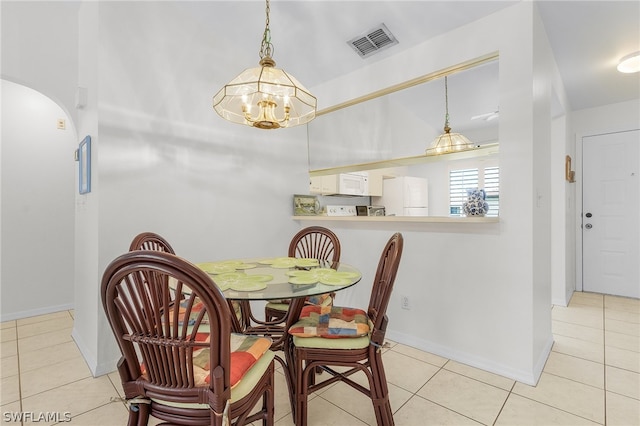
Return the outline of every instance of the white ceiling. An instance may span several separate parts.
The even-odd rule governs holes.
[[[428,39],[517,3],[512,0],[488,1],[477,0],[473,1],[347,1],[271,0],[270,25],[275,50],[273,56],[278,66],[287,70],[309,88],[365,65],[393,55]],[[620,57],[640,49],[640,2],[636,0],[612,1],[582,1],[578,0],[562,1],[545,0],[536,2],[543,20],[553,51],[567,90],[572,111],[640,98],[640,74],[620,74],[615,68]],[[231,78],[245,68],[256,66],[265,18],[265,2],[246,1],[233,1],[195,2],[194,11],[202,21],[214,26],[216,34],[225,34],[226,42],[233,46],[231,57],[220,57]],[[399,40],[399,44],[368,58],[360,58],[346,42],[383,22]],[[492,111],[493,107],[487,106],[488,110],[472,111],[474,115]]]
[[[623,1],[539,1],[538,6],[573,110],[588,108],[640,98],[640,74],[623,74],[617,71],[616,67],[621,57],[640,50],[640,2],[635,0]]]

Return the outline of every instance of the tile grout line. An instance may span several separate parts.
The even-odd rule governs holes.
[[[513,393],[513,395],[520,397],[541,405],[566,413],[579,418],[584,419],[590,422],[598,424],[601,424],[597,422],[592,419],[585,417],[584,416],[564,409],[551,405],[548,403],[539,401],[531,398],[527,396],[521,395],[517,393]],[[605,424],[603,423],[602,423],[603,426]]]
[[[573,379],[557,374],[552,373],[543,371],[543,373],[569,381],[575,383],[593,388],[593,389],[606,391],[606,389],[603,384],[603,388],[600,388],[596,386]],[[575,357],[575,358],[580,359],[582,358],[579,358]],[[603,370],[604,372],[604,367]]]
[[[447,359],[447,361],[441,366],[433,366],[438,367],[438,370],[421,386],[414,392],[409,391],[411,395],[398,409],[394,411],[394,415],[414,398],[417,397],[428,401],[449,410],[448,408],[420,396],[418,392],[426,386],[431,380],[434,377],[441,371],[443,370],[445,365],[451,360]],[[408,390],[396,385],[397,386],[404,390]],[[434,365],[426,362],[424,362],[430,365]],[[412,359],[417,359],[416,357]],[[456,413],[459,414],[461,413]]]
[[[601,364],[600,362],[592,360],[592,359],[585,358],[571,354],[566,353],[552,350],[552,352],[563,355],[572,357],[580,360]],[[571,337],[569,336],[562,336],[565,337]],[[604,344],[603,346],[603,351],[604,349]],[[604,362],[601,363],[604,364]],[[576,339],[579,340],[581,339]]]
[[[448,411],[452,412],[469,419],[480,424],[484,424],[478,420],[471,417],[470,416],[443,405],[437,402],[422,396],[418,395],[418,392],[431,381],[431,379],[443,370],[449,373],[457,375],[500,390],[507,392],[507,396],[502,406],[492,424],[495,424],[507,400],[511,394],[511,390],[508,391],[502,388],[467,375],[454,371],[446,369],[445,366],[452,360],[448,359],[443,365],[439,367],[437,371],[414,393],[412,395],[403,406],[410,400],[415,397],[419,398],[441,407]],[[518,381],[513,381],[515,382],[511,386],[512,390]],[[396,412],[400,410],[399,408]]]
[[[18,321],[15,321],[16,343],[16,351],[18,374],[18,385],[19,407],[20,413],[24,412],[23,404],[22,387],[22,378],[20,358],[20,349],[18,329]],[[21,416],[20,425],[24,425],[24,422]]]
[[[576,322],[574,322],[558,319],[552,319],[552,321],[556,321],[561,323],[573,325],[583,327],[594,330],[600,330],[600,328],[598,327],[593,327]]]
[[[36,393],[27,397],[23,396],[22,383],[22,372],[20,366],[20,351],[19,346],[20,337],[18,333],[18,323],[17,320],[15,324],[16,330],[16,349],[18,368],[18,378],[19,400],[20,412],[24,412],[23,400],[27,398],[35,396],[64,386],[85,379],[80,379],[66,384],[60,385],[50,389],[44,390],[41,392]],[[60,345],[62,343],[58,343],[53,345],[37,349],[34,351],[40,351],[46,348]],[[42,335],[47,333],[43,333],[36,335],[23,337],[26,338],[24,339]],[[24,425],[24,423],[21,419],[21,425]],[[47,322],[45,320],[38,322]],[[31,325],[30,323],[25,325]]]
[[[19,400],[20,412],[24,411],[23,405],[22,384],[22,373],[20,369],[20,361],[18,340],[18,325],[16,320],[16,334],[17,354],[19,385]],[[111,400],[110,402],[94,407],[83,412],[75,415],[72,417],[77,417],[85,414],[113,403]],[[67,385],[81,381],[87,379],[86,378],[82,379],[79,379],[72,382],[60,385],[51,389],[46,390],[29,396],[30,397],[38,395],[45,392],[60,388]],[[114,387],[115,392],[119,395],[118,391],[112,381],[110,377],[106,376],[112,386]],[[67,311],[71,317],[72,320],[74,320],[73,316]],[[21,420],[21,426],[24,426],[24,422]],[[61,343],[59,343],[51,346],[57,346]],[[93,376],[88,378],[94,378]],[[26,336],[29,337],[34,337],[32,336]],[[41,348],[40,350],[45,348]]]
[[[507,396],[504,401],[499,410],[493,422],[492,421],[492,426],[496,426],[495,425],[503,411],[505,406],[506,406],[507,402],[513,393],[513,389],[514,389],[517,383],[515,380],[508,392]]]
[[[602,332],[603,346],[603,381],[604,391],[603,396],[604,426],[608,425],[607,424],[607,377],[606,370],[607,372],[606,345],[606,296],[603,296],[602,320],[603,322]]]
[[[545,402],[539,401],[530,397],[516,393],[514,390],[515,386],[519,382],[515,381],[511,388],[505,401],[501,409],[493,423],[494,426],[501,414],[501,413],[509,398],[513,395],[526,399],[535,403],[543,405],[553,409],[561,411],[571,415],[585,419],[589,421],[594,421],[581,415],[549,404]],[[545,372],[543,367],[541,374],[547,374],[562,378],[573,382],[592,387],[599,389],[593,386],[571,379],[551,373]],[[574,355],[563,354],[578,359],[583,359],[583,358],[572,356]],[[548,357],[545,363],[545,368],[548,361]],[[606,389],[603,388],[604,393],[606,394]],[[606,417],[606,410],[605,415]]]

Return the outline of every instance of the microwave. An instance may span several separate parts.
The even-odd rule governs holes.
[[[338,193],[342,195],[369,196],[368,173],[364,172],[362,173],[343,173],[338,175]]]

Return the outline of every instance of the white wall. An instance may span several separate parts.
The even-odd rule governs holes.
[[[78,191],[73,182],[77,165],[73,160],[73,153],[79,143],[75,126],[75,91],[78,62],[77,57],[77,10],[80,2],[0,2],[1,14],[1,39],[2,78],[38,91],[24,90],[3,81],[2,104],[2,186],[0,193],[2,200],[2,250],[0,260],[2,275],[2,320],[25,317],[72,307],[74,232],[73,217],[74,213],[73,194]],[[19,268],[33,263],[36,255],[43,269],[30,270],[31,277]],[[61,131],[54,128],[56,118],[66,118],[66,131]],[[41,107],[40,115],[34,115],[29,106],[23,103],[28,100]]]
[[[33,89],[5,80],[1,80],[2,108],[1,114],[2,130],[1,141],[0,192],[2,200],[0,215],[2,255],[0,259],[0,320],[5,321],[73,308],[73,272],[74,194],[78,190],[75,178],[77,164],[74,160],[74,152],[77,147],[77,138],[67,114],[55,102]],[[68,127],[63,130],[57,129],[57,119],[63,119]]]
[[[97,104],[99,91],[98,78],[98,55],[99,29],[98,24],[99,2],[88,2],[81,6],[77,17],[79,28],[77,86],[86,89],[86,104],[78,113],[78,133],[91,135],[92,145],[91,193],[76,196],[75,221],[75,236],[74,275],[75,289],[74,298],[75,308],[73,337],[93,372],[98,373],[100,369],[98,365],[101,351],[109,353],[111,357],[116,358],[116,352],[109,328],[102,311],[101,301],[99,291],[100,287],[99,244],[98,222],[100,215],[99,207],[101,151]]]
[[[18,1],[0,2],[1,14],[2,47],[1,51],[2,77],[39,91],[54,100],[70,116],[71,120],[76,121],[75,101],[78,66],[77,48],[78,44],[78,24],[77,13],[80,1],[34,1],[22,2]]]
[[[575,149],[569,150],[566,145],[573,140],[567,136],[566,115],[552,119],[551,144],[551,177],[553,182],[552,189],[552,223],[551,232],[552,242],[551,246],[552,280],[552,304],[560,306],[567,306],[575,287],[575,276],[568,273],[575,271],[574,239],[569,240],[575,233],[571,232],[574,227],[575,219],[575,183],[571,183],[565,180],[565,156],[570,155],[574,161],[575,168]]]
[[[640,99],[636,99],[631,101],[574,111],[572,113],[572,118],[574,133],[576,138],[576,142],[584,136],[596,135],[605,133],[638,129],[640,126]],[[576,165],[576,174],[580,168]]]

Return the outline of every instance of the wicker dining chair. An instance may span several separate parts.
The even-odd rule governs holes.
[[[386,312],[403,250],[403,236],[397,232],[388,241],[381,255],[375,276],[369,304],[367,311],[342,307],[326,307],[304,306],[299,321],[288,329],[293,341],[291,356],[293,360],[296,384],[296,406],[294,412],[296,426],[303,426],[307,424],[307,401],[310,394],[338,381],[342,381],[366,395],[372,400],[378,426],[388,426],[394,424],[393,416],[389,401],[388,389],[381,354],[388,320]],[[348,377],[357,372],[363,372],[368,379],[369,387],[367,388]],[[318,367],[329,374],[329,378],[314,375]],[[336,371],[333,367],[347,367]]]
[[[167,240],[158,234],[151,232],[143,232],[134,237],[130,245],[129,251],[138,250],[149,250],[160,251],[175,254],[174,250]]]
[[[117,365],[129,411],[128,426],[146,426],[150,415],[175,425],[242,425],[261,420],[263,425],[274,425],[274,353],[269,350],[271,338],[231,334],[231,315],[225,298],[208,275],[193,264],[172,254],[159,251],[134,250],[120,256],[109,264],[102,278],[101,293],[103,307],[122,354]]]
[[[312,226],[303,229],[296,234],[294,236],[290,242],[288,253],[288,257],[307,258],[311,258],[331,262],[328,266],[332,267],[340,260],[341,248],[339,240],[335,233],[328,229],[320,226]],[[265,317],[266,321],[274,321],[283,320],[288,310],[290,301],[286,300],[268,302],[265,307]],[[326,305],[331,305],[335,297],[335,293],[322,295],[310,299],[310,303]]]

